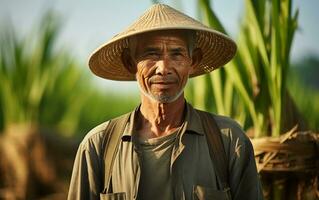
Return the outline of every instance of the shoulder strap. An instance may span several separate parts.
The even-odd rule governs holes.
[[[117,118],[110,120],[110,121],[106,128],[104,132],[104,142],[103,140],[104,148],[104,186],[103,193],[111,192],[110,191],[110,183],[115,156],[118,149],[120,139],[124,131],[125,127],[131,113],[127,113]]]
[[[222,139],[222,135],[218,126],[213,116],[209,113],[197,110],[203,123],[204,130],[207,138],[207,141],[209,149],[210,156],[216,168],[217,175],[221,181],[222,189],[227,190],[229,190],[228,173],[228,163],[227,154],[226,154]]]

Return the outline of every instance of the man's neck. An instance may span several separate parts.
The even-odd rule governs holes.
[[[144,138],[153,138],[162,136],[167,135],[174,132],[181,126],[183,119],[184,114],[185,102],[183,95],[180,96],[176,101],[169,103],[160,103],[150,99],[142,95],[141,100],[141,105],[139,114],[137,120],[137,131],[139,135]]]

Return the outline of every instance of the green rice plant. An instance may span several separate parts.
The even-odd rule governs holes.
[[[61,25],[59,20],[55,14],[49,11],[45,15],[42,19],[39,25],[31,35],[27,37],[19,37],[10,25],[2,25],[0,36],[0,132],[4,132],[9,126],[17,124],[24,124],[28,126],[37,126],[54,129],[66,136],[71,136],[75,134],[82,136],[90,129],[99,123],[105,121],[122,113],[127,112],[137,105],[138,99],[136,95],[114,94],[97,88],[92,79],[93,75],[89,71],[88,67],[81,64],[74,59],[69,52],[56,46],[56,42]]]
[[[218,113],[219,114],[231,116],[237,119],[238,122],[245,123],[245,112],[241,112],[243,108],[235,106],[235,101],[236,103],[241,100],[239,98],[238,100],[236,92],[233,87],[233,83],[226,76],[224,67],[212,73],[198,77],[191,80],[186,89],[186,98],[191,102],[198,108]],[[199,1],[200,7],[198,10],[199,15],[197,16],[207,25],[213,27],[221,32],[225,32],[225,30],[219,21],[220,20],[211,20],[213,19],[217,19],[216,15],[210,9],[209,2]]]
[[[1,33],[0,44],[0,118],[1,130],[5,129],[12,124],[37,124],[41,123],[48,124],[52,124],[56,126],[63,124],[64,132],[73,133],[76,129],[79,118],[78,114],[87,97],[84,94],[85,88],[84,75],[80,70],[75,61],[71,59],[71,56],[62,50],[58,51],[54,45],[59,31],[59,22],[52,12],[48,12],[43,18],[37,31],[30,36],[22,39],[17,36],[11,26],[5,24]]]
[[[212,85],[206,87],[206,93],[212,93],[208,90],[213,90],[215,104],[218,113],[229,115],[237,119],[243,124],[245,128],[253,127],[254,137],[260,137],[268,135],[277,136],[285,131],[292,128],[296,121],[288,121],[289,116],[285,116],[287,108],[286,102],[291,100],[286,87],[286,80],[289,68],[289,57],[294,33],[297,27],[298,10],[294,12],[292,10],[292,0],[284,0],[280,1],[276,0],[245,0],[245,14],[240,29],[237,42],[238,48],[238,52],[234,59],[223,69],[218,70],[208,75]],[[199,0],[200,9],[204,23],[226,34],[226,32],[219,20],[211,8],[210,1],[206,0]],[[201,94],[204,99],[206,96]]]

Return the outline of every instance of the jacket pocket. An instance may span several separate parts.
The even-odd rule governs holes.
[[[100,193],[100,200],[125,200],[126,198],[126,196],[124,192],[120,192],[122,193],[112,193],[104,194]]]
[[[231,200],[228,196],[228,192],[226,191],[218,190],[211,188],[198,185],[195,185],[193,188],[193,199],[196,200]]]

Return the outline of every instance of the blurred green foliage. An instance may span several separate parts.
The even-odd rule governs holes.
[[[41,20],[38,27],[34,28],[32,33],[26,37],[21,38],[9,24],[2,25],[0,36],[0,132],[4,132],[9,125],[14,124],[35,124],[41,127],[56,129],[60,133],[69,136],[76,134],[82,135],[97,124],[117,115],[127,112],[137,105],[138,100],[136,95],[113,94],[107,91],[103,91],[93,84],[88,68],[75,60],[68,51],[57,47],[56,43],[61,26],[59,18],[52,12],[48,11]]]
[[[210,111],[215,111],[219,114],[230,116],[240,122],[246,130],[252,129],[255,137],[270,136],[277,136],[291,129],[298,121],[298,117],[294,108],[290,106],[291,99],[286,86],[286,81],[290,66],[290,51],[295,31],[297,28],[298,10],[292,10],[292,0],[273,1],[269,0],[244,0],[245,11],[241,23],[237,41],[238,49],[237,56],[223,68],[194,80],[188,92],[188,96],[193,100],[196,107]],[[226,33],[225,29],[211,7],[211,1],[207,0],[198,0],[200,17],[205,24],[221,32]],[[196,86],[196,90],[191,88]],[[285,112],[288,110],[292,112]]]
[[[318,77],[319,71],[319,57],[314,55],[309,55],[302,59],[295,63],[294,63],[288,76],[287,85],[288,89],[298,108],[298,109],[307,123],[310,129],[314,131],[319,132],[319,81]]]

